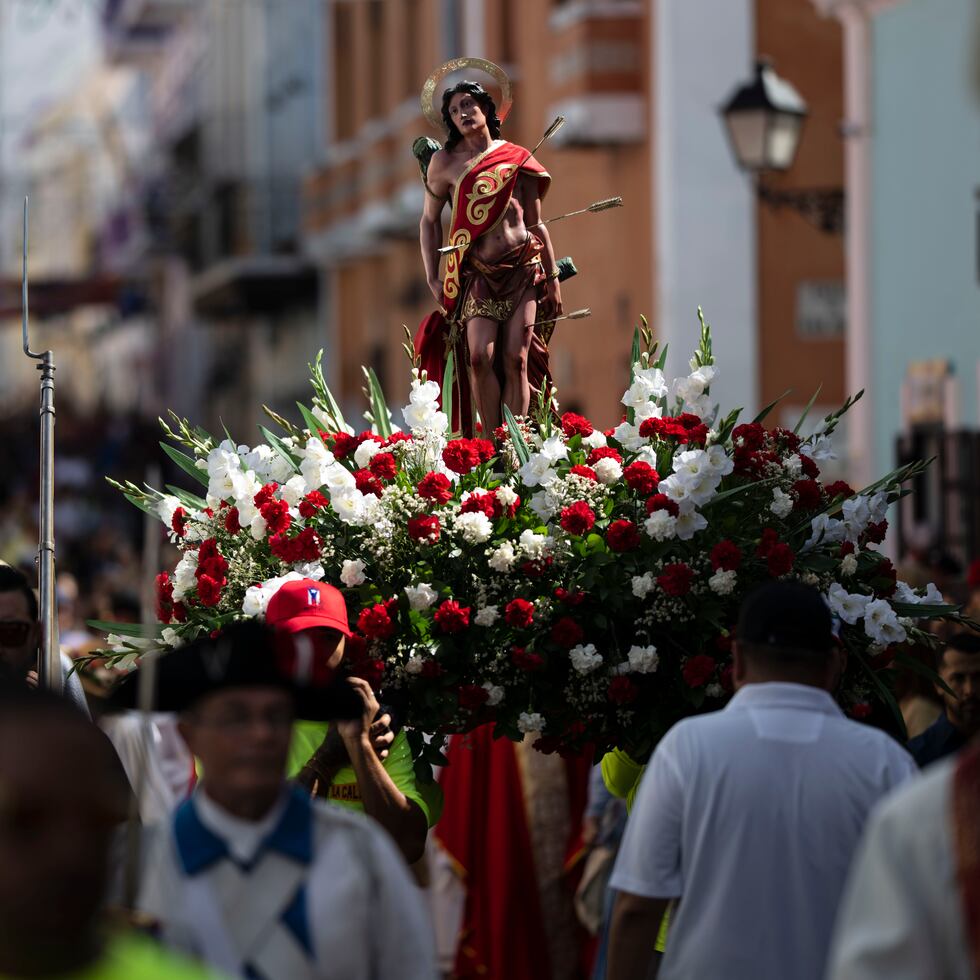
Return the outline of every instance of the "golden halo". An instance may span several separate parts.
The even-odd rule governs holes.
[[[421,92],[420,101],[423,113],[431,125],[440,131],[445,132],[445,126],[440,109],[435,108],[434,97],[437,87],[445,76],[462,69],[471,68],[479,70],[492,77],[500,87],[501,97],[497,109],[498,118],[503,122],[509,112],[513,102],[511,82],[506,73],[494,63],[484,59],[468,57],[463,57],[447,61],[428,77]]]

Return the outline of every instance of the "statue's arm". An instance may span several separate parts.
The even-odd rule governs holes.
[[[427,174],[422,216],[420,222],[420,244],[427,285],[438,303],[442,303],[442,283],[439,277],[440,256],[438,250],[442,243],[442,214],[448,199],[450,185],[443,169],[440,152],[434,155],[429,165]]]
[[[542,304],[542,311],[548,316],[559,316],[562,312],[562,301],[557,275],[558,269],[554,249],[547,226],[542,223],[541,200],[536,179],[522,173],[520,177],[520,190],[526,227],[540,238],[544,247],[542,258],[542,265],[547,278],[544,285]]]

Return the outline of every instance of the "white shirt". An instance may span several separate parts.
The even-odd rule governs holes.
[[[922,978],[969,980],[973,975],[963,927],[963,914],[951,843],[952,829],[950,807],[955,759],[947,759],[930,768],[922,778],[888,797],[872,814],[850,875],[840,909],[829,962],[828,980],[918,980]]]
[[[828,693],[813,687],[783,682],[745,685],[722,711],[686,719],[673,727],[658,745],[640,785],[611,880],[612,888],[650,898],[683,898],[670,924],[660,978],[818,980],[822,977],[838,901],[868,812],[880,797],[917,771],[910,755],[886,734],[847,719]]]

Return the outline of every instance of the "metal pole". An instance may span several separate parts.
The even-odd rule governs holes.
[[[54,366],[53,352],[49,350],[39,354],[30,350],[28,326],[29,320],[27,259],[28,255],[28,200],[25,196],[23,212],[22,287],[22,329],[24,354],[41,362],[36,366],[41,373],[40,388],[40,476],[38,568],[41,639],[38,673],[39,685],[60,693],[63,681],[58,634],[55,582],[54,502],[54,432],[55,418],[54,395]]]

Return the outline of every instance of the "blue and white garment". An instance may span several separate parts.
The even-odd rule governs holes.
[[[138,906],[160,923],[162,941],[200,959],[226,974],[258,980],[318,980],[322,978],[433,977],[435,972],[431,929],[401,858],[382,830],[365,818],[310,800],[304,792],[290,787],[266,818],[252,823],[231,816],[199,790],[175,811],[168,830],[152,840]]]

